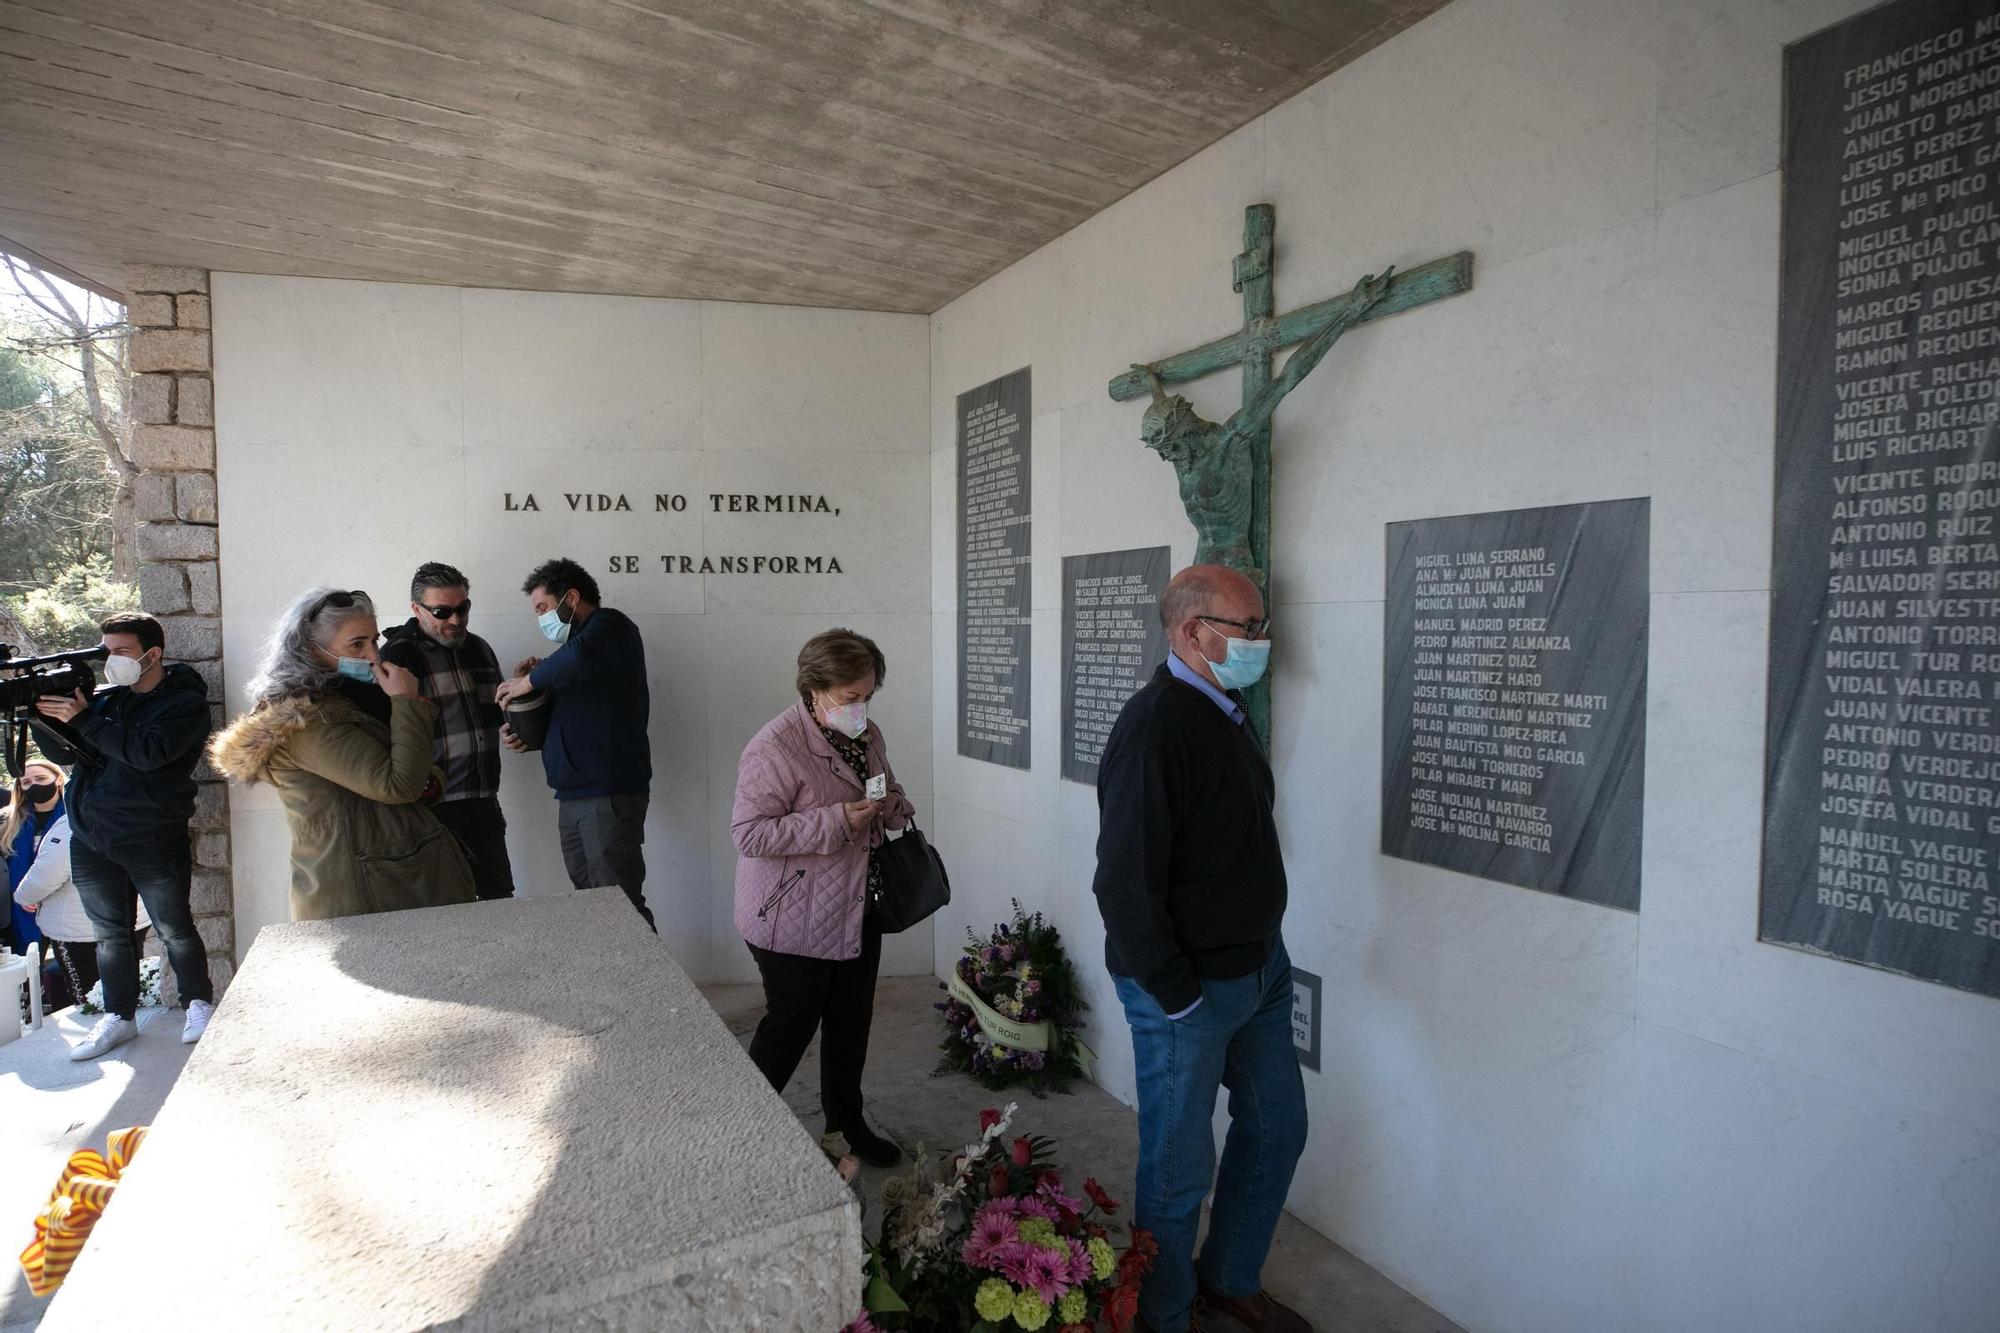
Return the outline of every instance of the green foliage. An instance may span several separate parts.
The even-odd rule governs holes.
[[[115,612],[138,610],[138,591],[135,586],[114,580],[108,556],[97,554],[58,573],[52,581],[7,604],[20,622],[23,631],[42,653],[96,645],[99,640],[98,623]]]
[[[83,389],[65,379],[47,360],[0,345],[0,593],[27,594],[111,548],[111,516],[118,485],[90,419]]]

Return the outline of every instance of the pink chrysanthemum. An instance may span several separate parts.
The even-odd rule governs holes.
[[[1093,1264],[1086,1245],[1082,1240],[1072,1237],[1067,1239],[1069,1253],[1067,1278],[1070,1286],[1080,1286],[1090,1281],[1093,1276]]]
[[[1061,1218],[1058,1209],[1046,1199],[1035,1195],[1016,1196],[1016,1201],[1019,1215],[1025,1217],[1040,1217],[1052,1222],[1059,1222]]]
[[[1024,1276],[1018,1279],[1021,1285],[1034,1291],[1041,1299],[1053,1305],[1069,1288],[1070,1257],[1067,1252],[1032,1247],[1032,1252],[1027,1258],[1024,1268]]]
[[[962,1249],[962,1259],[970,1266],[980,1268],[996,1267],[996,1257],[1003,1249],[1018,1243],[1017,1224],[1009,1206],[1011,1199],[992,1200],[980,1208],[973,1218],[970,1233]]]
[[[1039,1180],[1036,1192],[1036,1197],[1058,1210],[1074,1215],[1079,1214],[1086,1208],[1083,1202],[1064,1193],[1059,1182],[1054,1178],[1053,1173],[1044,1173]]]

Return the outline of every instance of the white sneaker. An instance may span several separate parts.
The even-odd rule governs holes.
[[[193,1044],[202,1036],[212,1016],[214,1007],[209,1001],[193,1000],[187,1006],[187,1014],[181,1040],[185,1044]]]
[[[106,1014],[98,1021],[84,1041],[70,1051],[70,1060],[79,1062],[98,1058],[118,1046],[136,1037],[139,1030],[135,1021],[112,1014]]]

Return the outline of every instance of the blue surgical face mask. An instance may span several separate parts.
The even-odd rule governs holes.
[[[559,603],[548,611],[541,614],[538,618],[538,626],[547,639],[559,645],[565,643],[571,632],[569,617],[564,614],[563,609]]]
[[[367,659],[339,657],[337,667],[338,673],[343,677],[365,683],[374,683],[374,663]]]
[[[1251,640],[1224,636],[1202,622],[1212,632],[1223,638],[1226,645],[1225,659],[1220,662],[1210,661],[1209,665],[1219,685],[1226,690],[1248,689],[1263,677],[1267,669],[1272,644],[1269,639]]]

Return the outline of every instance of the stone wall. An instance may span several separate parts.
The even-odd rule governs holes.
[[[141,471],[135,487],[136,542],[142,609],[160,620],[165,630],[167,660],[189,663],[206,679],[213,723],[219,729],[224,719],[214,416],[208,273],[190,267],[136,266],[126,273],[131,340],[130,455]],[[234,971],[234,915],[227,784],[204,758],[196,772],[200,785],[194,822],[195,852],[192,899],[198,927],[210,951],[212,976],[220,991]],[[165,969],[164,988],[172,1001],[171,969]]]

